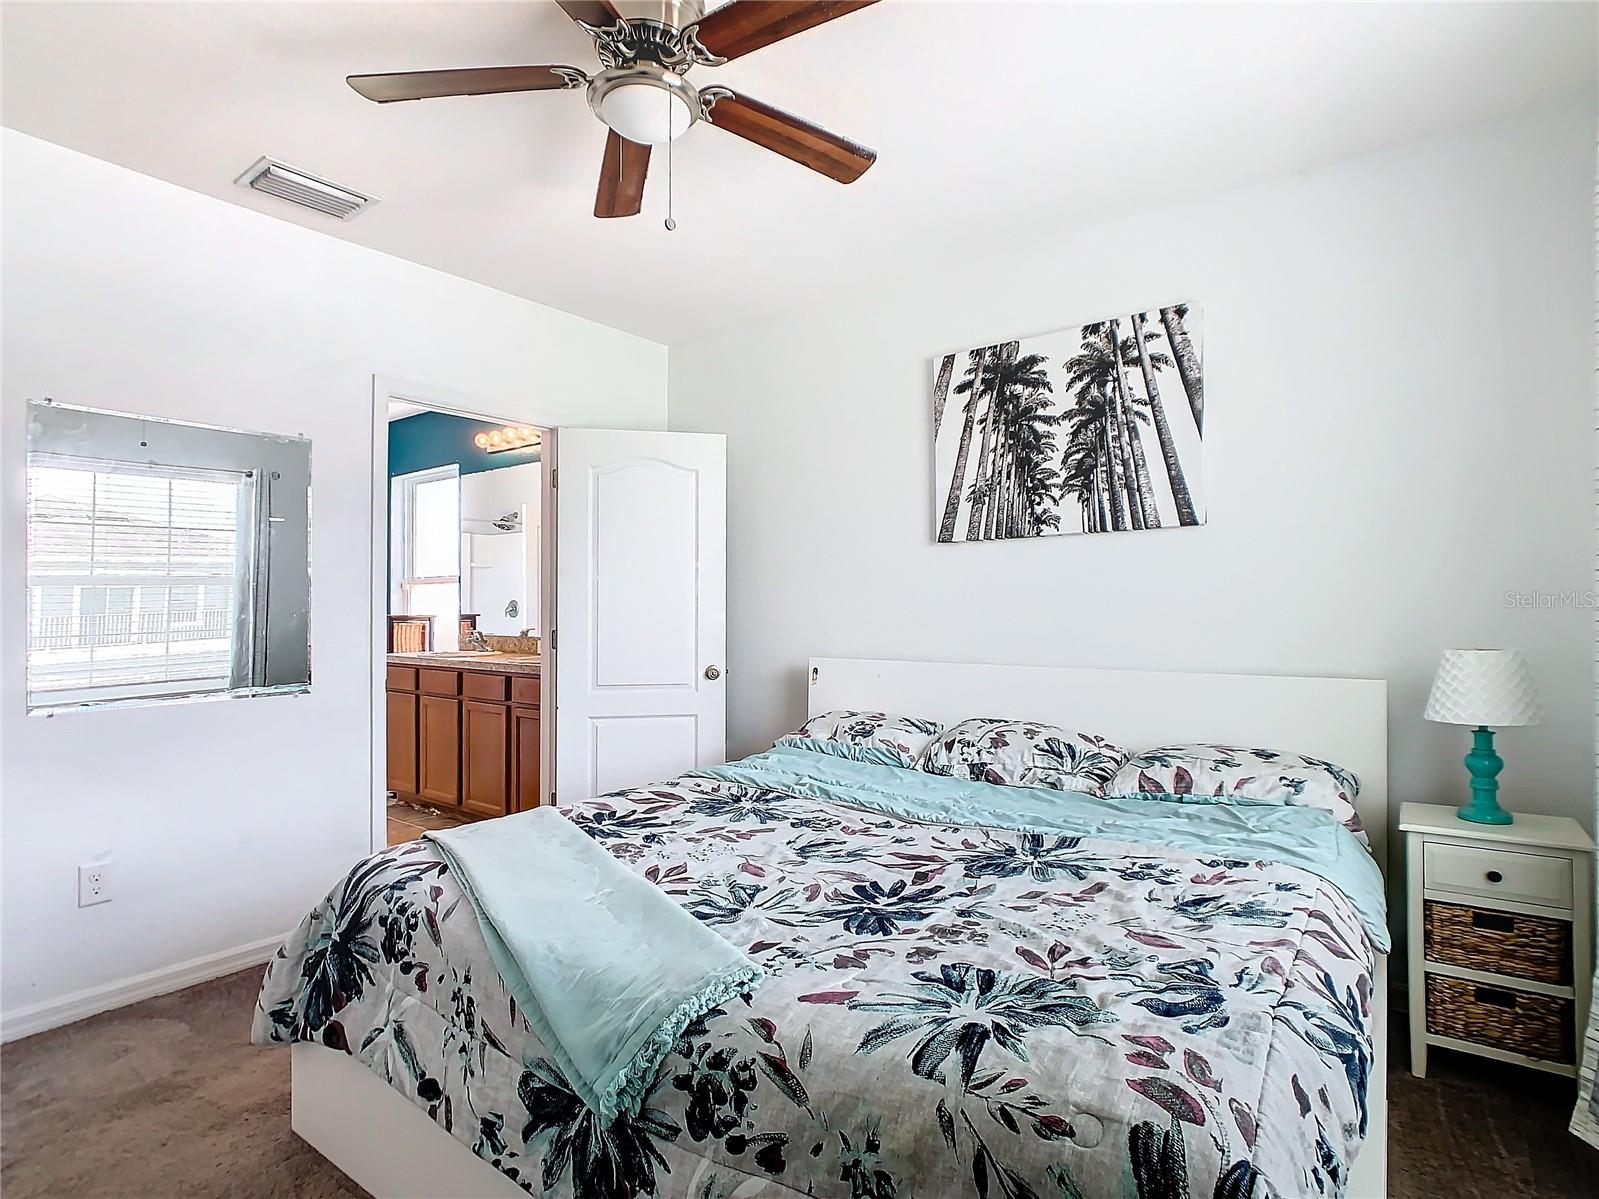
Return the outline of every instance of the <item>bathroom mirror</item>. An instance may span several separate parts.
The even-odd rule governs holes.
[[[302,691],[309,688],[309,556],[310,442],[302,438],[261,434],[34,401],[27,408],[27,700],[32,713],[218,695],[256,695]]]

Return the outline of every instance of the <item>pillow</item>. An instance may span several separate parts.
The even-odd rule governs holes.
[[[780,739],[775,745],[804,749],[873,764],[913,767],[921,754],[938,733],[941,726],[935,721],[889,713],[848,711],[829,711],[811,718],[796,732]]]
[[[1211,744],[1160,746],[1131,754],[1110,785],[1108,795],[1142,795],[1189,803],[1227,803],[1314,807],[1330,812],[1365,844],[1369,843],[1354,804],[1360,785],[1354,774],[1335,764],[1308,756],[1267,749]]]
[[[1126,759],[1126,751],[1099,736],[1036,723],[988,718],[970,718],[946,730],[929,746],[919,768],[928,773],[1002,785],[1046,788],[1100,795]]]

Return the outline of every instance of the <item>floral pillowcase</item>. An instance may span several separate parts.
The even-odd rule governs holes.
[[[940,723],[930,720],[881,712],[831,711],[811,718],[794,733],[779,739],[776,746],[801,748],[867,763],[911,768],[940,730]]]
[[[1126,751],[1099,736],[1036,723],[988,718],[970,718],[946,730],[929,747],[919,767],[928,773],[1000,785],[1044,788],[1101,795],[1126,759]]]
[[[1107,795],[1143,795],[1190,803],[1227,803],[1314,807],[1330,812],[1366,846],[1370,844],[1354,805],[1360,783],[1354,774],[1330,762],[1311,757],[1267,749],[1210,744],[1164,746],[1134,753],[1115,776]]]

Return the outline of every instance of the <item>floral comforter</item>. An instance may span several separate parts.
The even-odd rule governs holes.
[[[401,845],[362,861],[302,923],[269,965],[252,1030],[257,1043],[311,1041],[354,1055],[525,1191],[574,1199],[807,1195],[873,1199],[960,1196],[1013,1199],[1230,1199],[1337,1195],[1367,1128],[1373,950],[1349,898],[1319,875],[1293,866],[1097,836],[917,820],[831,799],[753,785],[734,776],[685,778],[564,808],[576,826],[763,965],[768,978],[754,993],[689,1026],[638,1114],[604,1126],[574,1095],[497,977],[471,907],[430,842]],[[1184,808],[1140,799],[1162,820],[1178,819]]]

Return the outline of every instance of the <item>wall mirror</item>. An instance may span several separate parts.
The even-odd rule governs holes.
[[[27,703],[34,713],[215,695],[256,695],[303,691],[309,688],[309,560],[310,442],[302,438],[260,434],[32,401],[27,420]]]

